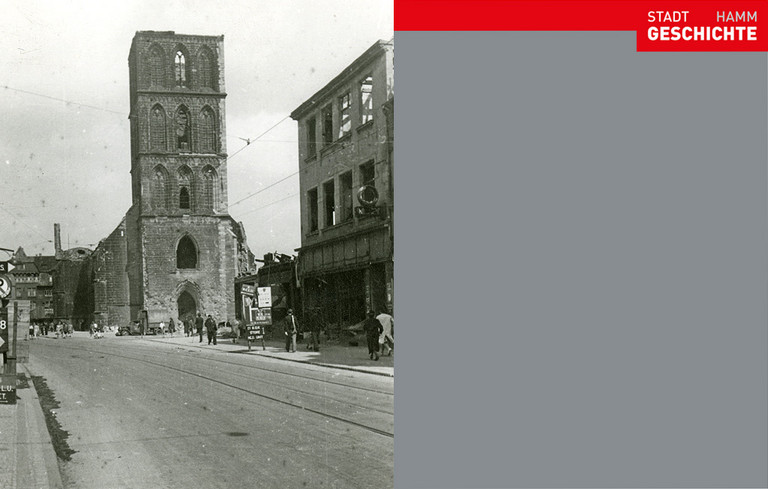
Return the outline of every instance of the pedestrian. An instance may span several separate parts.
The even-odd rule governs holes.
[[[37,323],[35,323],[33,329],[33,336],[34,338],[38,338],[40,335],[40,325]]]
[[[186,316],[183,320],[185,334],[186,338],[192,335],[192,327],[193,329],[192,323],[188,316]]]
[[[288,309],[286,318],[284,322],[285,346],[287,352],[296,352],[296,341],[298,329],[298,325],[294,315],[292,309]]]
[[[387,355],[391,356],[394,344],[393,333],[394,329],[394,321],[392,316],[386,312],[381,312],[375,317],[382,325],[383,330],[379,338],[379,344],[381,349],[381,353],[383,356],[386,348],[388,350]]]
[[[92,338],[95,332],[95,323],[91,323],[91,324],[89,327],[89,336]]]
[[[366,334],[367,344],[370,358],[377,361],[379,360],[378,347],[378,340],[383,330],[381,323],[375,318],[373,311],[367,311],[367,317],[363,324],[363,328]]]
[[[310,337],[307,343],[311,344],[310,349],[316,352],[320,351],[319,350],[319,342],[320,334],[322,330],[322,323],[320,315],[315,311],[310,311],[308,315]]]
[[[203,340],[203,329],[204,321],[201,315],[201,313],[197,313],[197,317],[195,320],[195,327],[197,332],[199,336],[199,342],[201,343]]]
[[[217,345],[216,336],[216,331],[217,327],[215,321],[209,313],[205,322],[206,331],[207,331],[208,342],[209,346],[213,341],[213,345]]]
[[[173,318],[169,318],[168,328],[169,330],[170,336],[173,337],[175,336],[176,327]]]

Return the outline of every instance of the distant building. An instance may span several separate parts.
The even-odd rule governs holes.
[[[89,259],[93,250],[81,247],[63,250],[61,246],[60,227],[57,222],[54,226],[54,240],[55,256],[46,255],[28,256],[21,247],[14,253],[12,260],[16,268],[11,272],[14,276],[15,286],[14,298],[30,300],[30,322],[37,323],[62,320],[72,322],[76,327],[88,319],[93,304],[90,289],[90,267]]]
[[[321,311],[326,323],[339,325],[352,324],[364,319],[367,309],[379,310],[393,307],[393,181],[392,177],[393,117],[393,41],[378,41],[336,77],[292,112],[291,117],[298,122],[301,205],[301,246],[298,250],[298,271],[305,310]]]
[[[97,317],[110,324],[123,324],[132,320],[142,320],[152,324],[202,313],[223,321],[235,318],[234,282],[236,276],[248,272],[252,257],[247,247],[244,229],[228,213],[225,131],[223,36],[182,35],[171,32],[139,31],[134,37],[129,54],[132,204],[122,222],[95,250],[93,262],[94,306]]]

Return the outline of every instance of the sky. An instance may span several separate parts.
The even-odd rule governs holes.
[[[149,30],[224,36],[229,215],[244,224],[250,247],[257,257],[273,251],[293,255],[300,244],[297,124],[288,115],[338,74],[376,41],[393,37],[393,4],[387,0],[177,0],[69,1],[15,0],[3,2],[0,35],[0,248],[16,249],[21,245],[28,255],[53,254],[53,223],[61,224],[62,248],[93,247],[115,229],[131,205],[128,62],[129,47],[136,31]],[[10,257],[0,252],[0,261]]]

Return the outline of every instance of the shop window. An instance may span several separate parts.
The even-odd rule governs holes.
[[[325,221],[324,223],[326,227],[333,226],[336,222],[334,181],[332,180],[323,184],[324,204],[324,215]]]

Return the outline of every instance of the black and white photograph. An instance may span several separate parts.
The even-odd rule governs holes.
[[[213,488],[394,488],[394,5],[380,0],[287,1],[132,0],[121,2],[31,0],[4,2],[0,25],[0,341],[3,365],[0,393],[0,488]]]

